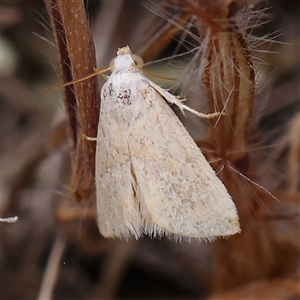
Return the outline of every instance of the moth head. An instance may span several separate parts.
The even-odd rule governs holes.
[[[126,54],[131,54],[132,56],[132,53],[129,47],[130,46],[124,46],[126,47],[118,48],[117,54],[118,56]]]
[[[142,69],[143,65],[143,60],[140,56],[133,54],[132,53],[129,47],[130,46],[124,46],[126,47],[119,48],[117,52],[117,57],[113,58],[110,63],[110,67],[113,66],[118,69],[125,67],[134,66],[140,69]],[[122,62],[122,64],[119,63]]]

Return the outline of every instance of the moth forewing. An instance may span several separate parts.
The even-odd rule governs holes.
[[[128,238],[133,235],[137,238],[144,234],[156,237],[166,236],[181,240],[193,238],[202,239],[212,239],[218,236],[227,236],[240,232],[238,217],[235,205],[223,184],[216,175],[193,140],[177,117],[162,98],[183,108],[177,98],[155,84],[142,74],[134,65],[129,48],[125,47],[120,49],[114,63],[114,70],[100,92],[102,98],[97,143],[96,176],[98,222],[101,233],[107,237],[119,237]]]
[[[148,93],[147,101],[142,101],[143,106],[139,115],[130,125],[129,130],[128,145],[132,154],[131,159],[141,193],[140,199],[142,220],[144,220],[144,233],[154,236],[166,235],[176,237],[212,238],[218,236],[226,236],[239,232],[239,224],[235,206],[225,187],[218,178],[193,140],[177,117],[157,92],[153,89]],[[143,135],[136,139],[140,131]],[[146,128],[151,124],[156,124],[150,128]]]
[[[142,224],[138,204],[134,199],[134,191],[132,187],[132,180],[130,155],[127,142],[127,137],[118,119],[118,112],[115,108],[109,96],[102,98],[100,116],[97,139],[96,160],[96,187],[97,201],[98,223],[99,229],[103,236],[108,237],[117,237],[130,238],[133,234],[137,239],[142,233]]]

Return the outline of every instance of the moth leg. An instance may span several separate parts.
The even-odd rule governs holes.
[[[199,112],[192,108],[182,103],[182,102],[186,100],[187,99],[179,99],[175,96],[171,94],[157,85],[153,83],[149,80],[149,85],[154,89],[164,98],[171,104],[175,104],[181,111],[185,116],[184,110],[188,111],[198,116],[199,117],[208,119],[217,117],[221,115],[225,115],[225,113],[223,112],[208,113],[208,114],[203,113]]]
[[[97,137],[91,137],[87,136],[84,134],[82,134],[82,139],[85,139],[89,141],[95,141],[96,142],[97,141]]]

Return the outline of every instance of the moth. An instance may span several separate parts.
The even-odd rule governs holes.
[[[98,224],[101,233],[104,237],[129,239],[132,235],[137,239],[143,235],[148,235],[154,238],[165,236],[171,239],[184,241],[192,238],[212,240],[216,237],[227,236],[241,232],[236,207],[226,189],[213,170],[194,141],[178,118],[166,102],[177,105],[181,110],[188,110],[200,116],[204,115],[197,112],[185,105],[175,96],[157,85],[145,76],[136,66],[129,47],[123,47],[118,50],[117,55],[113,63],[113,71],[101,90],[101,107],[97,138],[96,161],[96,185]]]

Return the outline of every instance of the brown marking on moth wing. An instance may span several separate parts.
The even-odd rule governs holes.
[[[150,107],[152,103],[152,97],[149,97],[150,92],[152,92],[151,88],[152,89],[156,92],[155,89],[154,90],[151,86],[147,86],[150,88],[146,89],[143,89],[137,88],[138,95],[139,93]]]
[[[102,98],[106,98],[107,96],[107,90],[103,90],[101,96]]]
[[[112,96],[113,94],[113,89],[112,84],[109,84],[108,87],[109,95]]]
[[[115,102],[120,103],[126,105],[131,105],[132,101],[131,103],[131,90],[129,89],[125,89],[120,91],[116,98],[118,100]]]

